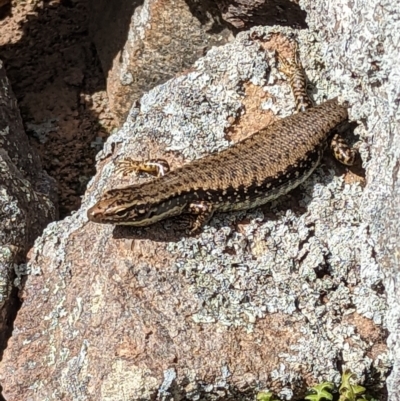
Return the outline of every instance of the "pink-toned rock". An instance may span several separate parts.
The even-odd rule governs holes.
[[[273,389],[288,399],[302,395],[307,386],[322,380],[339,380],[338,362],[360,376],[372,368],[384,375],[386,357],[382,320],[386,306],[384,297],[373,279],[366,279],[360,272],[377,270],[367,228],[360,225],[359,207],[361,188],[357,185],[346,184],[339,173],[323,167],[297,192],[276,203],[251,211],[216,216],[197,237],[185,237],[171,220],[143,229],[129,229],[87,222],[86,211],[105,190],[150,179],[142,176],[122,177],[115,173],[114,161],[127,156],[139,159],[156,156],[171,159],[172,167],[228,145],[225,131],[233,124],[248,126],[250,112],[255,117],[279,109],[282,115],[293,112],[293,100],[287,83],[278,80],[275,56],[262,48],[269,30],[259,28],[239,35],[232,44],[213,49],[199,61],[196,69],[155,88],[141,98],[140,106],[132,108],[122,129],[110,137],[98,157],[98,173],[90,184],[81,209],[73,216],[49,226],[35,244],[28,267],[30,273],[21,296],[24,302],[18,314],[0,369],[0,379],[6,401],[55,399],[78,400],[225,399],[253,398],[259,388]],[[306,70],[312,68],[304,57]]]
[[[88,399],[117,400],[120,393],[129,399],[150,399],[157,393],[169,368],[177,373],[177,384],[181,392],[194,382],[226,382],[230,376],[233,387],[244,388],[251,382],[267,380],[269,371],[278,368],[279,352],[289,352],[289,346],[295,342],[299,324],[289,316],[274,314],[260,321],[253,333],[247,334],[241,328],[232,330],[219,324],[199,325],[192,318],[201,307],[199,300],[190,290],[187,280],[170,265],[171,255],[165,251],[165,245],[143,240],[139,241],[141,250],[130,250],[130,240],[112,240],[112,231],[91,224],[71,234],[77,222],[69,221],[53,229],[70,231],[59,246],[53,247],[51,237],[57,241],[59,234],[49,235],[43,244],[39,245],[41,255],[36,253],[33,265],[41,269],[40,274],[30,277],[23,295],[24,304],[18,316],[2,371],[4,395],[8,401],[24,399],[41,400],[51,397],[61,399],[63,394],[69,399]],[[65,250],[64,261],[56,262],[57,255]],[[20,355],[16,362],[11,359],[16,353]]]
[[[31,148],[24,130],[19,112],[18,106],[1,61],[0,62],[0,222],[0,350],[4,349],[5,344],[11,325],[17,302],[16,291],[11,295],[15,274],[24,269],[25,255],[45,226],[56,217],[55,202],[56,198],[54,181],[43,171],[38,156]]]
[[[112,109],[122,122],[131,106],[147,91],[155,86],[163,83],[178,73],[187,69],[211,47],[225,43],[230,35],[230,31],[216,18],[216,5],[211,2],[206,6],[201,3],[189,3],[184,0],[146,0],[142,2],[125,1],[113,2],[102,0],[91,2],[91,32],[107,81],[107,91]]]
[[[122,122],[131,106],[147,91],[155,86],[163,83],[177,74],[193,66],[194,62],[213,46],[225,44],[231,37],[231,29],[244,29],[256,25],[270,25],[279,24],[302,27],[306,26],[304,20],[305,14],[294,1],[244,0],[237,1],[225,0],[211,1],[203,0],[196,2],[181,0],[146,0],[140,5],[131,1],[121,1],[117,3],[101,0],[91,2],[91,11],[92,15],[90,29],[107,81],[107,91],[110,101],[110,106]]]

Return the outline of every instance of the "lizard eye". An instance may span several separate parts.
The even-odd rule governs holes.
[[[125,210],[121,210],[115,213],[115,214],[121,217],[127,214],[127,212]]]

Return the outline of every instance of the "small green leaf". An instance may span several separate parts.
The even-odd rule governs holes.
[[[354,390],[355,395],[361,395],[365,393],[366,390],[367,389],[362,386],[358,385],[354,385],[353,388],[353,392]]]
[[[342,383],[339,389],[340,396],[339,401],[359,401],[358,395],[362,395],[365,391],[365,388],[359,385],[355,384],[354,385],[350,383],[350,379],[355,379],[355,375],[351,371],[347,370],[342,374]]]
[[[305,397],[305,400],[312,401],[321,401],[325,400],[332,401],[333,397],[331,393],[334,387],[333,383],[329,382],[325,382],[318,385],[314,386],[309,391],[314,392],[314,394],[310,394]]]

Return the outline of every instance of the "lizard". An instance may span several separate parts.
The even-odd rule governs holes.
[[[254,208],[271,201],[287,193],[305,181],[319,165],[328,142],[331,139],[331,148],[336,159],[344,165],[353,165],[358,157],[357,151],[349,147],[337,132],[337,128],[346,123],[348,119],[347,108],[339,103],[337,97],[314,107],[306,89],[306,77],[297,53],[297,43],[295,49],[292,57],[286,60],[279,56],[280,70],[288,77],[295,100],[296,113],[273,123],[241,141],[222,151],[213,153],[171,171],[168,162],[163,159],[153,159],[146,161],[138,161],[127,158],[118,162],[117,171],[123,174],[146,172],[155,176],[153,180],[144,183],[111,189],[102,194],[97,203],[88,209],[87,216],[90,221],[97,223],[106,223],[144,227],[171,217],[182,220],[189,224],[191,234],[198,233],[216,212],[227,212]]]

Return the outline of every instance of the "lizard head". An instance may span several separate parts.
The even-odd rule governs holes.
[[[110,190],[104,193],[96,204],[87,210],[87,216],[90,221],[97,223],[120,225],[141,226],[147,226],[168,217],[180,214],[185,206],[169,200],[155,199],[149,199],[149,197],[143,195],[140,187],[131,187],[119,188]]]

